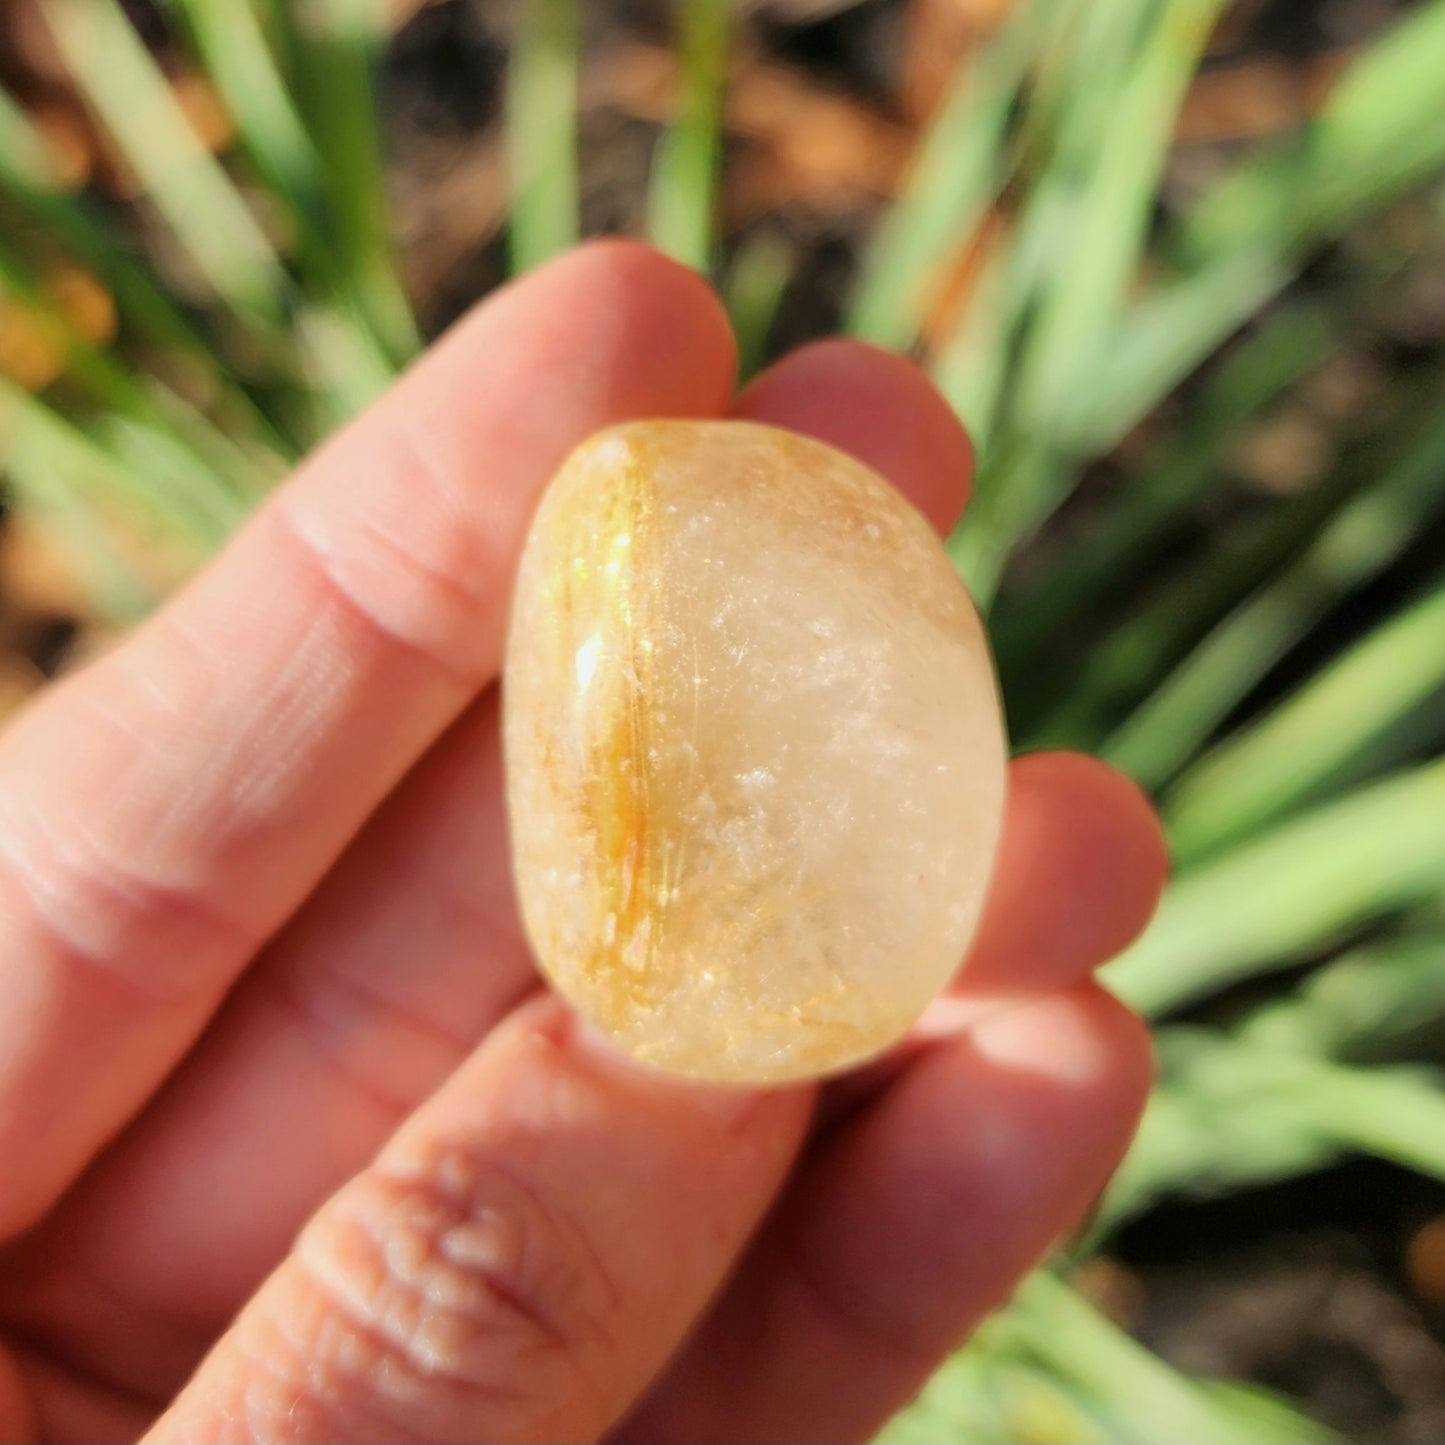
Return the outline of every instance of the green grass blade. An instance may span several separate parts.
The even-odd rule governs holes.
[[[1035,518],[1036,498],[1063,493],[1070,466],[1058,452],[1036,437],[1012,432],[992,440],[990,448],[982,457],[975,480],[974,495],[964,519],[947,540],[948,553],[980,609],[988,615],[1014,543]]]
[[[1213,1393],[1179,1372],[1131,1338],[1049,1271],[1037,1271],[1019,1288],[1012,1311],[1018,1328],[1053,1380],[1074,1386],[1114,1416],[1115,1440],[1148,1441],[1155,1445],[1288,1445],[1335,1441],[1333,1433],[1278,1400],[1268,1419],[1253,1400],[1248,1405],[1230,1392]]]
[[[976,380],[961,371],[971,351],[948,345],[947,392],[988,422],[974,500],[950,549],[976,597],[986,606],[1010,552],[1065,496],[1078,478],[1069,440],[1075,411],[1106,358],[1146,235],[1178,105],[1218,9],[1220,0],[1175,0],[1168,5],[1122,0],[1083,11],[1075,34],[1055,37],[1039,65],[1040,75],[1023,130],[1042,154],[1003,263],[984,300],[995,313],[987,322],[996,346],[1007,336],[1013,353],[1003,366],[990,356]],[[1100,88],[1098,74],[1121,75],[1122,90]],[[961,328],[971,331],[976,322],[966,315]]]
[[[146,477],[147,487],[154,498],[152,514],[164,511],[170,520],[208,542],[213,552],[243,523],[251,508],[238,489],[227,485],[221,476],[211,470],[187,439],[159,408],[147,407],[101,412],[80,418],[79,425],[96,445],[133,474]]]
[[[660,140],[654,162],[648,198],[649,233],[656,246],[703,274],[712,270],[716,222],[716,183],[720,154],[721,113],[729,43],[729,0],[682,0],[675,7],[679,29],[680,95],[676,120]]]
[[[1046,433],[1016,426],[1014,412],[1028,319],[1037,310],[1039,291],[1047,289],[1058,234],[1069,226],[1072,198],[1068,184],[1040,184],[1004,244],[997,245],[985,264],[969,306],[937,360],[934,373],[950,402],[973,431],[979,458],[970,508],[947,541],[950,556],[981,609],[989,610],[1014,539],[1027,527],[1038,497],[1057,494],[1066,487],[1067,468]]]
[[[1075,428],[1079,446],[1093,455],[1109,450],[1288,282],[1291,272],[1287,262],[1267,249],[1226,255],[1205,268],[1143,295],[1121,327],[1111,363],[1094,382],[1086,416]]]
[[[1073,199],[1070,184],[1045,180],[1028,193],[1027,203],[1005,233],[979,235],[985,249],[976,282],[953,332],[939,348],[932,365],[933,377],[970,431],[979,456],[973,513],[983,496],[985,509],[1016,505],[1021,490],[1014,482],[1004,485],[1000,478],[1032,475],[1044,469],[1050,448],[1045,443],[1030,448],[1037,456],[1022,457],[1016,430],[1008,427],[1028,320],[1038,306],[1038,294],[1047,287],[1056,256],[1058,232],[1068,227]],[[992,592],[986,574],[994,551],[986,536],[992,528],[967,518],[951,542],[959,549],[959,565],[978,595]],[[1042,57],[1044,66],[1057,65],[1071,47],[1061,42]]]
[[[41,404],[0,378],[0,471],[7,484],[8,501],[23,506],[51,538],[81,583],[97,615],[119,624],[141,618],[158,600],[154,587],[114,547],[95,505],[95,490],[123,493],[140,482],[127,476],[116,486],[115,464]]]
[[[184,350],[194,360],[208,362],[208,380],[219,380],[219,369],[207,354],[207,342],[191,319],[85,203],[61,190],[54,181],[46,146],[12,98],[0,89],[0,188],[10,195],[48,243],[68,251],[94,269],[114,292],[122,316],[149,340],[163,348]]]
[[[336,253],[340,295],[333,305],[336,326],[366,327],[392,371],[410,361],[421,349],[421,340],[401,276],[391,229],[375,80],[386,32],[383,0],[311,0],[302,13],[290,19],[285,48],[293,57],[303,98],[302,115],[320,162],[328,212],[319,228]],[[228,0],[205,0],[211,4],[232,3]]]
[[[1313,1170],[1348,1152],[1367,1152],[1434,1177],[1445,1177],[1445,1092],[1437,1075],[1412,1067],[1368,1068],[1341,1064],[1287,1048],[1272,1048],[1259,1039],[1194,1028],[1170,1028],[1158,1033],[1162,1075],[1130,1154],[1111,1185],[1099,1217],[1098,1232],[1111,1230],[1173,1193],[1204,1197],[1255,1186]]]
[[[738,346],[740,382],[750,379],[768,359],[769,337],[780,305],[793,276],[797,261],[794,247],[784,234],[764,229],[751,234],[740,243],[729,268],[724,290],[725,301]]]
[[[259,500],[283,469],[279,458],[254,440],[249,448],[242,446],[210,419],[155,378],[139,376],[81,336],[67,320],[50,309],[37,288],[31,270],[0,239],[0,287],[23,301],[65,359],[66,371],[96,405],[109,412],[130,417],[143,426],[171,435],[188,450],[194,475],[186,483],[194,492],[213,494],[211,509],[232,521],[240,519],[235,504]]]
[[[1078,11],[1068,29],[1039,37],[1032,66],[1027,113],[1020,119],[1029,151],[1049,156],[1070,152],[1084,157],[1104,127],[1116,97],[1112,88],[1098,84],[1099,76],[1122,77],[1133,63],[1147,29],[1172,0],[1110,0],[1104,4],[1089,4]]]
[[[949,347],[950,394],[986,389],[988,430],[972,504],[951,550],[979,601],[986,603],[1013,548],[1053,510],[1078,480],[1072,437],[1079,409],[1107,358],[1147,235],[1178,105],[1221,4],[1219,0],[1177,0],[1161,5],[1136,0],[1083,11],[1075,36],[1055,40],[1045,55],[1023,131],[1041,154],[990,303],[999,312],[990,325],[996,338],[1009,337],[1013,353],[1004,368],[992,361],[974,388],[956,374],[960,358]],[[1122,77],[1116,88],[1099,87],[1100,73]]]
[[[914,1403],[891,1422],[879,1438],[886,1445],[915,1445],[944,1441],[997,1445],[998,1441],[1067,1442],[1071,1445],[1115,1445],[1119,1442],[1250,1442],[1254,1445],[1327,1445],[1337,1438],[1280,1397],[1253,1387],[1191,1379],[1134,1341],[1051,1272],[1038,1272],[1025,1282],[1010,1305],[984,1322],[968,1345],[947,1360]]]
[[[994,612],[992,625],[994,643],[1004,675],[1028,673],[1033,659],[1054,639],[1067,634],[1106,597],[1130,585],[1188,520],[1193,506],[1219,474],[1239,426],[1266,408],[1333,351],[1339,321],[1330,307],[1303,302],[1282,310],[1226,359],[1210,377],[1163,459],[1129,477],[1118,500],[1097,503],[1087,531],[1071,537],[1068,549],[1050,561],[1047,586],[1022,590]]]
[[[260,19],[247,0],[170,0],[171,7],[182,15],[210,80],[237,126],[243,144],[274,193],[289,204],[293,223],[314,224],[322,190],[320,161],[268,43]]]
[[[287,418],[289,431],[299,439],[302,453],[311,450],[379,397],[396,377],[396,366],[359,314],[345,302],[328,296],[304,301],[294,315],[288,346],[274,359],[286,367],[286,380],[291,383]]]
[[[1136,1008],[1154,1017],[1265,970],[1284,967],[1325,946],[1344,930],[1445,893],[1445,762],[1437,759],[1302,815],[1177,878],[1145,936],[1105,970],[1106,981]]]
[[[1286,254],[1335,233],[1445,166],[1445,95],[1439,81],[1445,70],[1445,2],[1429,0],[1384,33],[1343,75],[1299,145],[1237,169],[1203,197],[1184,222],[1179,244],[1186,256],[1206,257],[1258,248]]]
[[[1242,1429],[1250,1439],[1265,1445],[1342,1445],[1342,1438],[1322,1423],[1306,1415],[1299,1406],[1267,1389],[1258,1386],[1231,1381],[1205,1379],[1195,1382],[1202,1394]]]
[[[1319,787],[1419,705],[1445,688],[1445,586],[1440,587],[1355,645],[1295,695],[1205,757],[1181,777],[1169,795],[1165,816],[1176,859],[1186,861],[1206,854],[1268,822]]]
[[[1445,503],[1445,412],[1440,415],[1371,488],[1341,509],[1304,552],[1232,613],[1186,659],[1174,666],[1159,688],[1109,738],[1104,747],[1105,756],[1149,787],[1157,787],[1179,770],[1236,705],[1329,606],[1390,563],[1413,539],[1422,524]],[[1185,605],[1177,595],[1168,606]]]
[[[1445,1182],[1445,1091],[1439,1076],[1422,1070],[1345,1068],[1338,1066],[1315,1066],[1298,1084],[1319,1129],[1347,1147],[1379,1157]]]
[[[1009,1438],[1009,1409],[1003,1397],[1017,1387],[1009,1376],[1016,1363],[985,1348],[983,1337],[993,1322],[986,1322],[968,1349],[957,1351],[933,1376],[917,1398],[889,1422],[876,1438],[876,1445],[935,1445],[942,1440],[954,1445],[980,1445]],[[1082,1432],[1078,1435],[1082,1445],[1094,1438]]]
[[[295,437],[281,435],[274,423],[219,359],[224,348],[160,285],[147,265],[130,249],[110,218],[102,217],[82,199],[65,193],[55,182],[43,142],[15,102],[0,89],[0,188],[17,206],[23,223],[13,241],[16,255],[24,242],[33,251],[68,253],[95,272],[113,294],[122,326],[196,377],[198,388],[216,397],[214,410],[225,417],[228,428],[256,454],[294,457],[298,450]]]
[[[511,200],[509,236],[512,271],[522,272],[574,245],[580,235],[577,136],[577,96],[580,11],[577,0],[521,0],[508,80],[506,131]]]
[[[296,56],[295,0],[241,0],[253,11],[267,44],[290,88],[298,68]]]
[[[1209,548],[1182,560],[1131,601],[1127,613],[1064,671],[1066,685],[1022,687],[1009,699],[1017,736],[1029,746],[1056,745],[1109,749],[1150,781],[1169,776],[1207,735],[1213,725],[1265,669],[1326,604],[1389,559],[1438,504],[1445,480],[1433,461],[1445,439],[1445,418],[1432,415],[1438,381],[1432,376],[1398,389],[1369,432],[1349,442],[1330,471],[1302,492],[1259,501],[1235,522],[1215,529]],[[1161,690],[1166,695],[1175,731],[1130,721]],[[1259,629],[1225,621],[1259,592]],[[1242,679],[1238,692],[1227,691],[1233,677]],[[1119,732],[1138,729],[1124,746]],[[1195,661],[1181,669],[1180,660],[1193,652]],[[1370,485],[1383,464],[1383,479]]]
[[[1258,1006],[1234,1031],[1241,1042],[1270,1053],[1294,1052],[1351,1062],[1387,1059],[1418,1034],[1445,1019],[1445,933],[1427,931],[1366,945],[1347,953],[1314,971],[1291,993]]]
[[[1099,1409],[1094,1397],[1014,1351],[985,1351],[975,1343],[958,1352],[937,1372],[917,1401],[893,1420],[878,1438],[880,1445],[959,1445],[996,1445],[999,1441],[1067,1442],[1071,1445],[1111,1445],[1120,1439],[1116,1422]]]
[[[1172,687],[1180,661],[1248,596],[1290,565],[1365,485],[1365,479],[1352,467],[1342,466],[1306,492],[1271,503],[1267,515],[1220,528],[1208,551],[1191,555],[1141,593],[1118,622],[1084,651],[1077,673],[1064,671],[1036,679],[1033,689],[1016,691],[1009,699],[1016,735],[1023,745],[1103,748],[1158,687]],[[1114,742],[1113,756],[1129,756],[1131,766],[1141,765],[1141,757]]]
[[[223,510],[209,491],[169,490],[150,469],[132,465],[29,393],[0,376],[0,449],[10,470],[32,479],[53,473],[72,495],[88,500],[97,510],[131,508],[187,551],[197,565],[222,545],[239,515]],[[36,492],[43,504],[55,499],[41,487]]]
[[[257,457],[295,457],[296,449],[217,360],[214,344],[115,233],[83,200],[65,193],[54,181],[45,145],[13,100],[0,89],[0,189],[15,203],[23,219],[23,237],[49,261],[61,250],[91,269],[114,296],[121,325],[197,377],[198,388],[215,396],[215,410],[227,420],[227,427]],[[7,248],[7,254],[19,263],[19,250]]]
[[[59,48],[85,96],[140,179],[147,192],[201,276],[238,317],[266,332],[275,327],[284,315],[286,280],[274,249],[234,185],[198,139],[156,65],[115,0],[44,0],[43,10]]]
[[[935,384],[966,427],[985,472],[994,446],[994,430],[1010,368],[1009,339],[1013,318],[1007,308],[1006,274],[1010,257],[1005,246],[994,245],[987,254],[962,317],[933,358],[929,370]]]
[[[1079,435],[1092,452],[1109,448],[1295,274],[1311,250],[1445,167],[1445,25],[1445,2],[1433,0],[1404,18],[1355,62],[1298,144],[1287,150],[1246,161],[1206,194],[1179,226],[1173,249],[1185,262],[1184,275],[1141,298],[1120,334],[1113,364],[1099,374]]]
[[[51,157],[43,137],[30,123],[24,113],[8,93],[0,89],[0,178],[8,188],[23,197],[38,194],[64,199],[63,194],[53,181]]]
[[[1339,1145],[1322,1135],[1302,1116],[1295,1092],[1273,1086],[1278,1064],[1264,1077],[1258,1050],[1243,1051],[1230,1036],[1199,1028],[1174,1026],[1155,1031],[1159,1076],[1129,1153],[1107,1189],[1090,1234],[1097,1241],[1170,1196],[1209,1198],[1286,1179],[1321,1168],[1339,1155]]]
[[[1070,151],[1049,172],[1063,169],[1059,181],[1073,191],[1065,224],[1052,228],[1054,259],[1017,383],[1020,426],[1049,431],[1068,445],[1081,398],[1107,358],[1148,231],[1160,176],[1169,151],[1179,105],[1224,0],[1175,0],[1155,8],[1141,41],[1128,53],[1104,57],[1103,65],[1081,56],[1082,92],[1098,118],[1091,126],[1066,113],[1060,128],[1060,146]],[[1120,86],[1105,89],[1096,82],[1100,73],[1120,76]],[[1128,7],[1098,6],[1090,18],[1127,12]]]
[[[1076,0],[1025,0],[1000,35],[966,58],[923,142],[899,197],[886,215],[865,258],[845,325],[852,334],[885,346],[906,347],[913,342],[947,264],[1002,188],[1011,167],[1007,157],[1009,119],[1029,69],[1050,29],[1063,30],[1079,7]]]
[[[118,555],[98,517],[92,502],[76,489],[70,477],[30,450],[18,449],[0,465],[13,500],[23,506],[52,541],[74,577],[79,579],[88,604],[96,616],[118,625],[134,622],[150,611],[158,599],[156,589]]]

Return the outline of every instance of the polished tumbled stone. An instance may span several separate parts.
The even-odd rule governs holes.
[[[625,1050],[672,1071],[715,1080],[769,1082],[832,1072],[896,1041],[955,970],[976,925],[1001,822],[1006,750],[991,658],[979,618],[928,523],[873,471],[822,443],[754,423],[654,421],[613,427],[573,452],[544,495],[529,533],[516,585],[504,688],[508,796],[518,891],[527,930],[541,964],[564,996]]]

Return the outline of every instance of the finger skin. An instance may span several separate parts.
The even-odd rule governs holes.
[[[149,1441],[591,1440],[607,1429],[664,1364],[770,1203],[807,1125],[811,1090],[753,1092],[697,1087],[647,1072],[586,1037],[558,1000],[545,997],[502,1026],[458,1075],[407,1123],[374,1164],[328,1203],[148,1437]]]
[[[116,1386],[164,1399],[181,1386],[212,1339],[277,1263],[309,1213],[370,1159],[404,1117],[435,1089],[538,979],[516,912],[506,848],[496,693],[493,689],[460,719],[380,811],[299,916],[244,978],[199,1047],[141,1116],[74,1188],[0,1292],[10,1316],[36,1338],[59,1343]]]
[[[995,869],[981,925],[954,991],[978,993],[1036,992],[1069,986],[1111,959],[1144,930],[1156,908],[1169,872],[1167,844],[1152,806],[1134,782],[1103,762],[1079,753],[1051,752],[1023,756],[1011,764],[1008,801]]]
[[[733,348],[719,304],[697,277],[640,246],[612,243],[587,247],[497,295],[436,348],[366,417],[325,449],[257,515],[215,563],[121,649],[52,692],[0,742],[0,1096],[0,1157],[27,1162],[0,1175],[0,1239],[32,1222],[177,1061],[255,948],[295,909],[379,801],[497,669],[514,558],[538,490],[570,447],[599,426],[635,416],[715,414],[726,403]]]
[[[158,1406],[139,1398],[129,1397],[78,1375],[33,1349],[17,1348],[14,1353],[34,1415],[33,1428],[8,1434],[0,1427],[0,1441],[43,1441],[50,1445],[128,1445],[141,1437],[159,1415]]]
[[[61,1212],[39,1270],[23,1281],[23,1322],[33,1335],[61,1339],[115,1383],[160,1397],[177,1387],[195,1366],[206,1321],[219,1330],[282,1255],[304,1218],[375,1152],[401,1117],[432,1091],[536,979],[511,892],[494,693],[472,707],[377,813],[331,875],[245,980],[177,1078],[80,1185]],[[873,348],[844,343],[806,349],[763,375],[746,394],[755,418],[841,440],[830,407],[851,390],[881,401],[873,432],[854,426],[848,441],[914,501],[932,504],[964,483],[968,444],[934,389],[917,368]],[[113,1299],[132,1321],[124,1331],[96,1298]],[[808,386],[828,388],[814,403]]]
[[[958,520],[968,496],[973,471],[973,453],[966,432],[945,400],[915,365],[893,353],[852,340],[832,339],[802,348],[757,377],[735,400],[731,413],[739,418],[781,425],[824,441],[868,463],[907,496],[940,532],[947,533]]]
[[[38,1437],[36,1414],[33,1408],[29,1390],[18,1366],[8,1351],[0,1347],[0,1441],[15,1441],[31,1440]]]
[[[1151,1060],[1143,1023],[1096,986],[1089,983],[992,1015],[967,1034],[933,1042],[872,1105],[840,1127],[808,1158],[710,1319],[639,1411],[613,1438],[655,1445],[736,1442],[865,1440],[912,1397],[944,1357],[1087,1210],[1125,1150],[1147,1094]]]

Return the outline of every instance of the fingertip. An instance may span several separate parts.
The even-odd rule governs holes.
[[[1068,1085],[1090,1086],[1113,1072],[1117,1060],[1134,1052],[1132,1036],[1134,1014],[1090,980],[1022,1005],[1002,1006],[978,1019],[969,1032],[976,1051],[998,1066],[1022,1069]]]
[[[845,1281],[853,1307],[923,1357],[944,1352],[1084,1216],[1128,1148],[1147,1094],[1152,1064],[1143,1023],[1096,984],[1085,983],[1038,998],[1001,1006],[919,1052],[879,1098],[842,1130],[802,1185],[803,1205],[813,1213],[813,1227],[799,1247],[817,1273]]]
[[[1115,932],[1104,940],[1112,954],[1127,946],[1143,931],[1153,916],[1170,873],[1169,844],[1150,798],[1132,778],[1094,756],[1072,751],[1049,751],[1022,756],[1014,762],[1014,787],[1030,789],[1048,798],[1060,828],[1097,830],[1094,853],[1103,856],[1120,886],[1111,918]]]
[[[1013,1271],[992,1262],[1004,1284],[1023,1271],[1046,1246],[1075,1226],[1102,1190],[1127,1151],[1148,1098],[1154,1071],[1153,1045],[1145,1021],[1097,983],[1086,980],[1067,989],[986,1013],[957,1038],[939,1040],[894,1087],[895,1109],[912,1112],[917,1147],[930,1136],[939,1140],[934,1188],[941,1197],[960,1199],[1012,1239]],[[944,1147],[950,1114],[963,1100],[993,1121],[989,1128],[954,1124],[954,1146]],[[974,1260],[974,1266],[986,1275],[990,1267]]]
[[[1132,780],[1096,759],[1078,753],[1048,752],[1026,755],[1011,763],[1004,827],[984,918],[959,984],[964,991],[1042,991],[1066,987],[1113,958],[1143,932],[1158,905],[1169,870],[1166,840],[1150,802]]]
[[[491,340],[500,330],[528,332],[528,355],[565,357],[576,368],[580,356],[595,358],[595,374],[588,379],[592,392],[618,399],[611,408],[623,416],[717,416],[726,409],[736,379],[737,353],[729,319],[715,291],[701,275],[644,243],[624,237],[591,239],[514,280],[475,306],[417,369],[437,374],[436,351],[467,353],[479,333]]]
[[[955,414],[925,374],[907,358],[858,341],[836,337],[807,345],[763,372],[733,401],[732,415],[788,428],[817,438],[861,459],[893,483],[942,533],[952,529],[967,501],[974,463],[971,441]]]
[[[1059,1236],[1077,1227],[1099,1198],[1130,1147],[1148,1101],[1157,1068],[1152,1034],[1145,1019],[1091,978],[1047,1000],[1035,1010],[1035,1060],[1057,1053],[1067,1046],[1092,1058],[1090,1071],[1058,1091],[1055,1136],[1062,1155],[1073,1146],[1079,1181],[1060,1197]]]
[[[978,1031],[974,1044],[996,1060],[1011,1044],[1015,1058],[1033,1071],[1058,1081],[1071,1091],[1072,1108],[1106,1124],[1113,1119],[1120,1137],[1118,1154],[1132,1134],[1154,1077],[1153,1039],[1145,1020],[1097,982],[1090,978],[1019,1010],[1007,1011]]]
[[[1146,1105],[1158,1071],[1158,1063],[1153,1034],[1148,1023],[1141,1015],[1096,981],[1091,980],[1080,986],[1090,997],[1101,1036],[1106,1041],[1113,1063],[1110,1076],[1120,1104],[1119,1114],[1128,1124],[1127,1138],[1131,1138]]]
[[[1135,1134],[1150,1093],[1156,1066],[1152,1040],[1146,1021],[1096,982],[1088,980],[1020,1006],[1003,1008],[981,1020],[956,1047],[970,1055],[957,1065],[1007,1124],[1001,1136],[1023,1194],[1018,1205],[1037,1209],[1036,1248],[1076,1228],[1121,1162]]]
[[[717,292],[701,274],[640,240],[609,236],[583,243],[567,259],[576,267],[581,284],[595,289],[594,308],[603,311],[619,306],[629,309],[655,344],[653,354],[669,366],[705,380],[714,402],[705,415],[725,411],[737,376],[737,348],[728,314]]]

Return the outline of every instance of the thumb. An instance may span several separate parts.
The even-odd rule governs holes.
[[[146,1439],[150,1441],[362,1441],[393,1438],[439,1441],[595,1439],[619,1418],[674,1351],[725,1275],[782,1181],[807,1125],[810,1091],[749,1092],[700,1087],[645,1072],[597,1044],[549,997],[523,1009],[497,1031],[439,1093],[407,1121],[372,1165],[343,1188],[305,1228],[292,1253],[260,1290]]]

